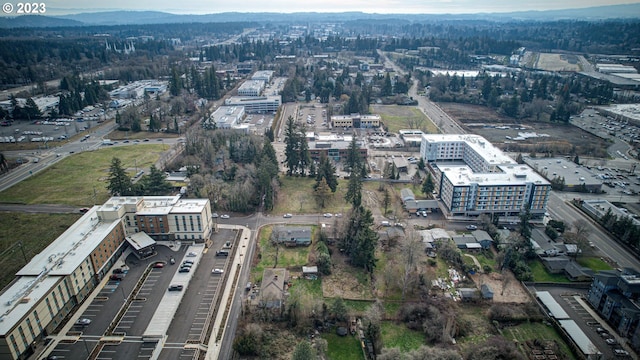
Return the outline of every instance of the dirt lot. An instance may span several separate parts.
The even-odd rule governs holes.
[[[499,114],[494,110],[483,106],[453,103],[438,103],[438,105],[469,132],[483,136],[492,143],[505,151],[524,152],[551,153],[555,155],[569,155],[577,152],[580,156],[601,157],[606,156],[606,141],[578,128],[571,125],[560,125],[543,122],[535,122],[524,119],[514,119]],[[517,137],[522,133],[533,133],[537,133],[539,137],[530,138],[526,140],[518,141],[512,139]]]
[[[493,290],[494,294],[493,303],[526,303],[532,301],[526,290],[510,271],[506,271],[502,273],[497,273],[493,272],[488,274],[482,274],[478,273],[470,276],[478,288],[485,284],[489,285]]]
[[[347,258],[338,253],[334,248],[332,259],[334,266],[331,275],[323,277],[322,283],[323,297],[334,298],[340,297],[344,299],[355,300],[374,300],[371,290],[371,286],[360,281],[357,275],[361,274],[364,278],[364,271],[355,269],[346,263]]]
[[[557,54],[549,53],[539,53],[537,62],[535,66],[537,68],[549,71],[580,71],[581,69],[578,64],[577,57],[574,55]]]

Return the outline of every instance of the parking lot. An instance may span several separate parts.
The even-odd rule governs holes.
[[[587,293],[587,289],[583,289],[558,286],[535,286],[532,291],[548,291],[569,316],[570,319],[574,320],[579,327],[603,355],[603,359],[621,358],[613,352],[617,349],[624,351],[619,343],[621,340],[602,318],[601,319],[593,309],[591,309],[587,301],[584,297]],[[613,339],[608,342],[607,339]]]
[[[73,341],[61,341],[49,355],[72,360],[86,358],[98,344],[97,355],[99,359],[149,359],[155,347],[143,341],[143,336],[157,310],[164,308],[162,303],[183,262],[191,258],[187,252],[188,246],[175,247],[157,246],[155,255],[142,261],[130,253],[122,267],[116,266],[118,275],[113,274],[114,280],[108,280],[102,288],[94,290],[98,292],[84,312],[80,315],[80,319],[87,319],[84,324],[77,324],[65,335],[74,339]],[[213,235],[213,247],[209,249],[202,248],[202,253],[193,264],[185,288],[179,290],[181,298],[175,314],[165,314],[179,321],[171,321],[164,346],[160,355],[160,359],[175,359],[185,356],[193,355],[194,349],[185,349],[185,344],[192,343],[206,342],[207,325],[217,293],[221,287],[224,273],[212,273],[212,269],[225,269],[228,258],[224,256],[216,256],[216,251],[222,248],[224,242],[235,240],[235,232],[228,230],[221,230]],[[180,277],[187,277],[180,273]],[[175,261],[172,265],[172,257]]]

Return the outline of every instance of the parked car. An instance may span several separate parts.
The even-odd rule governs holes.
[[[615,341],[617,340],[613,338],[609,338],[604,341],[609,345],[615,345],[619,342]]]
[[[213,274],[221,274],[225,271],[222,269],[218,268],[214,268],[212,271]]]
[[[221,217],[219,218],[224,219],[229,219],[230,217],[229,215],[225,214],[219,216]]]
[[[110,276],[110,280],[119,281],[121,281],[124,277],[124,275],[122,274],[113,274]]]
[[[477,226],[475,225],[467,225],[466,228],[468,230],[477,230]]]
[[[114,273],[112,274],[123,274],[124,272],[125,271],[121,268],[114,268],[112,272]]]
[[[185,264],[194,264],[194,261],[192,260],[186,259],[188,260],[184,260],[183,262],[183,266]]]
[[[86,326],[90,324],[91,323],[91,319],[85,318],[80,318],[74,323],[77,325],[82,326]]]
[[[153,268],[162,268],[164,267],[164,263],[160,262],[156,262],[153,266]]]
[[[181,273],[186,273],[190,272],[190,268],[188,267],[181,267],[178,272]]]
[[[87,213],[90,209],[85,207],[86,208],[81,208],[80,207],[79,212],[85,214],[83,213]]]
[[[183,285],[174,284],[169,286],[168,291],[182,291],[183,289]]]
[[[212,216],[212,218],[217,218],[220,216],[216,213],[213,213]]]
[[[197,255],[197,253],[195,252],[190,252],[185,256],[190,257],[196,257]]]

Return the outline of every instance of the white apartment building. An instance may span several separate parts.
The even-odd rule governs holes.
[[[274,71],[270,70],[260,70],[262,71],[257,71],[252,75],[251,79],[254,80],[260,80],[265,82],[266,83],[270,83],[273,77]]]
[[[277,112],[279,108],[282,103],[282,99],[280,95],[276,96],[270,96],[250,97],[234,96],[229,98],[225,100],[225,105],[230,106],[243,106],[247,114],[248,113],[273,113]]]
[[[242,106],[220,106],[210,117],[208,121],[212,122],[216,124],[216,128],[221,129],[228,129],[232,128],[235,124],[241,124],[243,119],[245,115],[245,108]]]
[[[455,135],[427,134],[422,137],[420,156],[428,163],[427,169],[431,173],[442,203],[446,210],[447,216],[473,217],[483,214],[496,214],[502,217],[517,217],[522,211],[529,209],[533,219],[543,218],[551,188],[550,183],[528,166],[517,163],[482,137],[477,135]]]

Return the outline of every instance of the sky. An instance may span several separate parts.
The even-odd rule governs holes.
[[[54,15],[74,13],[119,10],[141,10],[160,11],[178,14],[206,14],[226,12],[278,12],[282,13],[303,12],[334,12],[357,11],[368,13],[381,13],[446,14],[507,12],[533,10],[550,10],[580,8],[609,5],[637,3],[639,1],[619,0],[529,0],[525,1],[513,0],[294,0],[243,0],[237,1],[203,0],[95,0],[91,1],[81,0],[44,0],[47,7],[47,15]]]

